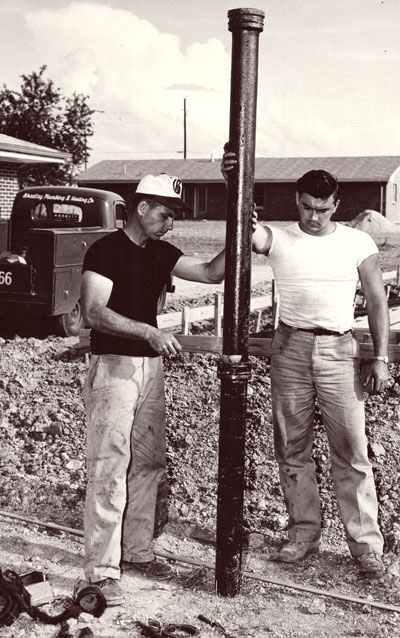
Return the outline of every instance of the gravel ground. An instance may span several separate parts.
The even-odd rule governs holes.
[[[306,595],[301,603],[289,595],[291,613],[312,613],[312,625],[285,626],[288,621],[282,614],[277,625],[266,633],[245,633],[243,627],[237,635],[274,636],[369,636],[400,635],[399,615],[370,608],[368,600],[400,607],[400,441],[400,371],[397,365],[390,365],[391,382],[383,397],[367,397],[368,432],[380,506],[380,521],[386,540],[384,559],[388,572],[382,581],[362,581],[347,551],[333,493],[328,450],[320,418],[316,423],[314,452],[323,513],[323,551],[317,556],[307,559],[300,568],[272,562],[274,553],[285,536],[286,517],[273,452],[268,360],[254,357],[249,388],[246,465],[245,528],[248,547],[244,555],[244,568],[282,581],[293,581],[307,586],[332,590],[365,599],[364,607],[331,602],[327,603],[315,596]],[[86,363],[76,338],[49,337],[45,339],[19,338],[0,342],[0,439],[2,451],[0,463],[0,509],[81,530],[85,482],[85,423],[82,400]],[[217,376],[217,356],[183,354],[165,362],[168,421],[168,459],[170,522],[157,544],[160,548],[182,555],[211,557],[215,532],[217,456],[219,415],[219,380]],[[255,601],[265,606],[288,595],[273,593],[254,584],[245,586],[244,593],[252,594],[243,605],[243,614],[253,614]],[[351,614],[354,619],[352,632],[325,626],[332,613]],[[18,565],[25,570],[37,565],[31,558],[36,555],[25,539]],[[3,548],[18,546],[17,524],[5,537]],[[213,579],[208,575],[199,588],[209,597],[213,591]],[[181,599],[178,579],[175,600],[178,614],[186,608]],[[2,568],[9,567],[10,552],[0,556]],[[230,618],[231,626],[240,628],[240,614]],[[0,637],[31,634],[3,633]],[[118,633],[100,633],[99,635],[127,635]],[[287,629],[281,634],[278,625]],[[229,621],[219,609],[220,617]]]
[[[124,608],[109,609],[101,619],[84,618],[98,637],[138,636],[133,619],[188,622],[199,626],[198,612],[218,620],[238,638],[330,636],[330,638],[400,636],[400,615],[396,612],[375,607],[375,603],[400,608],[400,366],[390,365],[391,381],[383,396],[366,397],[367,429],[378,494],[380,523],[385,537],[384,561],[388,570],[383,580],[368,582],[360,578],[347,549],[333,492],[327,443],[320,418],[316,420],[314,454],[320,491],[323,522],[322,553],[308,558],[299,567],[273,562],[274,553],[285,537],[286,516],[273,453],[268,359],[253,358],[247,414],[246,484],[244,516],[247,546],[243,556],[245,570],[270,579],[262,583],[244,577],[240,595],[231,601],[215,596],[212,570],[200,570],[176,563],[177,577],[172,583],[159,586],[125,574],[122,581],[128,597]],[[16,338],[0,342],[0,509],[81,530],[85,487],[85,420],[81,393],[87,365],[76,338]],[[156,550],[214,563],[214,559],[220,383],[217,374],[218,357],[212,355],[184,354],[165,362],[167,409],[167,435],[170,521],[156,544]],[[69,534],[48,535],[38,526],[30,528],[0,517],[0,568],[12,567],[20,573],[34,569],[46,571],[58,594],[70,594],[82,562],[82,544]],[[56,636],[54,628],[44,627],[23,616],[10,628],[0,628],[0,638]],[[380,245],[382,266],[391,271],[399,257],[398,241]],[[169,295],[165,311],[180,310],[183,302],[179,295]],[[313,588],[338,594],[362,600],[359,604],[318,593]],[[189,302],[197,306],[213,303],[213,291]],[[252,294],[264,294],[271,288],[269,283],[257,285]],[[203,638],[215,637],[218,633],[201,625]],[[192,324],[192,333],[205,332],[209,325]],[[308,591],[296,591],[282,583],[305,587]],[[210,240],[210,253],[217,247]],[[197,230],[204,236],[204,225]]]

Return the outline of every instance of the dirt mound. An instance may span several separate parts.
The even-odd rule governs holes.
[[[354,219],[350,221],[349,226],[366,232],[372,235],[381,235],[385,233],[398,233],[400,230],[398,226],[376,211],[367,209],[357,215]]]

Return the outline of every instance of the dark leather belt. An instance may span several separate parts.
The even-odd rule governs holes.
[[[335,331],[330,330],[319,327],[313,328],[305,328],[290,326],[282,321],[278,322],[284,327],[293,330],[311,333],[317,336],[327,335],[330,336],[340,336],[351,332],[351,329],[347,330],[343,332]]]

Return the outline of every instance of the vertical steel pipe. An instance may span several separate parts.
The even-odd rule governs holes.
[[[264,14],[261,10],[240,8],[228,11],[229,29],[232,33],[232,56],[229,149],[235,152],[238,160],[237,168],[231,171],[228,180],[228,207],[227,214],[223,350],[219,370],[221,386],[219,455],[217,514],[216,589],[218,594],[225,596],[234,596],[239,593],[241,581],[245,440],[247,397],[247,385],[251,372],[248,357],[248,337],[251,281],[251,220],[254,198],[254,173],[258,51],[258,37],[263,28]]]

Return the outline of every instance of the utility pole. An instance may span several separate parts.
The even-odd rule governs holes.
[[[226,263],[225,267],[223,352],[219,367],[221,383],[219,458],[217,507],[216,591],[223,596],[235,596],[240,590],[241,578],[246,417],[247,399],[247,384],[252,372],[248,358],[248,340],[251,276],[251,219],[253,208],[254,194],[255,133],[257,90],[258,43],[259,33],[263,30],[264,12],[257,9],[238,8],[228,11],[229,29],[232,33],[232,54],[229,149],[237,154],[238,165],[229,173],[226,242]]]
[[[187,114],[186,109],[186,96],[184,99],[184,138],[183,143],[184,141],[183,156],[185,160],[187,157],[187,138],[186,119]]]
[[[87,133],[85,129],[84,136],[84,167],[85,171],[87,170],[88,160],[88,150],[87,137]]]

